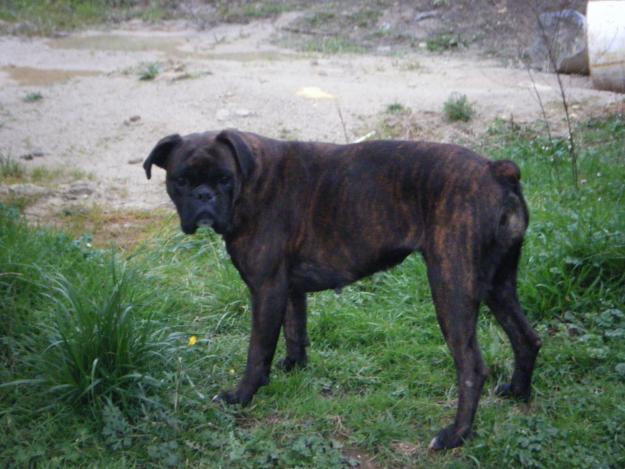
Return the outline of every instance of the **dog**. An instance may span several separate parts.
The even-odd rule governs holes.
[[[218,132],[166,136],[156,144],[143,166],[149,180],[153,164],[166,170],[166,189],[175,205],[185,234],[193,234],[199,226],[208,226],[222,236],[233,263],[252,294],[252,327],[245,371],[237,388],[218,395],[225,403],[247,405],[260,386],[267,385],[281,327],[286,341],[286,356],[279,365],[287,371],[307,364],[306,293],[330,289],[339,289],[373,273],[395,266],[416,250],[424,257],[438,321],[456,366],[459,396],[454,423],[442,429],[429,445],[433,451],[458,447],[469,437],[487,371],[477,341],[476,326],[479,304],[485,302],[508,335],[514,352],[515,364],[511,381],[497,388],[497,394],[526,401],[530,398],[532,374],[541,343],[519,304],[516,287],[518,262],[529,218],[520,183],[520,168],[510,160],[492,161],[458,145],[405,141],[373,141],[346,145],[276,140],[231,128]]]

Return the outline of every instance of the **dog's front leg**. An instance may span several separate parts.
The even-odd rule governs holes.
[[[249,282],[252,298],[252,328],[246,367],[244,375],[236,390],[223,392],[219,397],[228,403],[248,405],[258,388],[269,383],[270,370],[286,308],[288,292],[285,270],[281,268],[273,275],[258,282]]]

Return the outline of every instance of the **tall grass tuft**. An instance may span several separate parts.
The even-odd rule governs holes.
[[[152,377],[168,369],[173,336],[159,322],[163,311],[171,308],[171,303],[155,294],[139,269],[125,264],[116,255],[95,249],[81,239],[73,240],[65,235],[45,230],[28,228],[17,210],[0,204],[0,339],[0,397],[10,389],[32,388],[32,392],[49,391],[45,404],[50,404],[50,394],[54,400],[101,405],[107,399],[122,407],[143,397],[157,381]]]
[[[42,358],[43,380],[53,394],[70,401],[95,403],[104,398],[122,402],[136,398],[136,385],[143,383],[149,384],[157,382],[147,374],[149,369],[154,369],[163,357],[158,350],[167,345],[163,341],[165,333],[150,316],[144,318],[139,315],[136,306],[138,292],[133,289],[133,279],[126,266],[117,264],[112,258],[108,277],[98,279],[101,283],[98,290],[72,283],[61,274],[50,276],[51,291],[49,295],[51,301],[53,321],[46,327],[48,345]]]
[[[459,121],[468,122],[472,118],[475,113],[474,107],[469,101],[466,95],[457,93],[452,93],[448,98],[444,104],[444,114],[448,121],[453,122]]]

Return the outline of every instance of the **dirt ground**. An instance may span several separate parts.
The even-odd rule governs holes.
[[[295,23],[302,13],[289,12],[272,19],[253,21],[247,24],[223,24],[197,31],[182,22],[167,22],[154,27],[135,21],[112,27],[49,38],[0,37],[0,154],[22,162],[30,170],[43,166],[53,171],[61,167],[74,177],[46,189],[26,211],[33,219],[45,219],[67,210],[67,205],[90,204],[117,210],[147,210],[171,206],[163,187],[163,171],[156,171],[152,181],[146,181],[141,164],[156,142],[164,135],[233,127],[279,138],[341,142],[352,141],[375,131],[388,104],[399,103],[412,110],[420,130],[416,138],[446,141],[471,141],[497,117],[523,122],[543,118],[535,92],[539,92],[552,124],[557,128],[562,122],[559,92],[554,75],[505,66],[496,58],[487,58],[473,50],[433,53],[421,46],[401,54],[326,54],[296,51],[277,44],[288,43],[287,26]],[[588,76],[563,76],[563,81],[575,117],[601,113],[605,108],[624,101],[622,95],[592,89]],[[441,109],[452,92],[466,94],[478,113],[469,124],[446,123]],[[141,72],[150,64],[159,63],[158,75],[152,80],[139,80]],[[14,190],[5,185],[0,194]]]

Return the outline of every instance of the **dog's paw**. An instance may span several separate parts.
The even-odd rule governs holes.
[[[510,398],[518,400],[522,402],[528,402],[531,398],[531,388],[522,391],[514,389],[511,383],[505,383],[496,387],[495,392],[496,395],[505,398]]]
[[[307,360],[303,359],[297,360],[288,356],[281,360],[277,363],[277,367],[285,372],[290,372],[297,368],[305,368],[307,364]]]
[[[229,405],[234,405],[239,404],[242,406],[247,406],[251,401],[252,396],[242,396],[240,390],[231,390],[229,391],[224,391],[214,396],[213,401],[216,402],[222,402]]]
[[[463,445],[466,439],[470,437],[470,431],[460,432],[455,431],[454,426],[450,425],[439,432],[439,433],[430,443],[428,448],[433,451],[437,451],[455,448]]]

